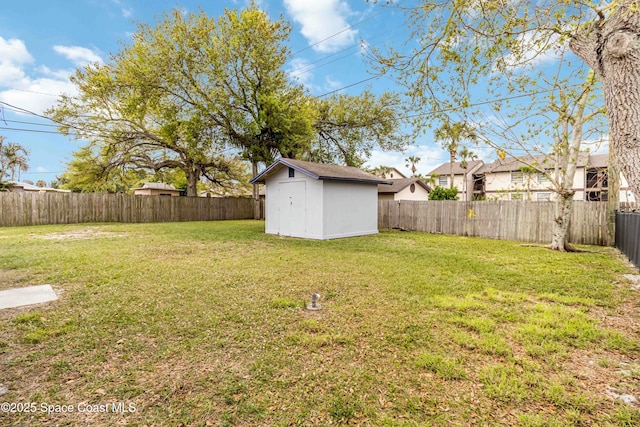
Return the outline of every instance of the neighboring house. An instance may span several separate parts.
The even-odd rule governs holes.
[[[404,179],[408,178],[397,169],[393,168],[387,172],[377,174],[377,175],[386,180],[392,180]]]
[[[265,183],[265,232],[269,234],[316,239],[329,239],[378,233],[378,184],[391,184],[391,182],[353,167],[322,164],[290,159],[280,159],[252,179],[250,183]]]
[[[41,187],[34,185],[30,183],[22,182],[8,182],[7,188],[9,192],[34,192],[47,193],[49,192],[70,193],[70,190],[65,190],[48,187]]]
[[[454,177],[453,182],[453,186],[457,188],[460,201],[466,201],[473,200],[473,196],[477,183],[478,170],[485,164],[482,160],[466,161],[466,168],[462,167],[462,162],[457,162],[453,163],[453,171]],[[441,165],[429,173],[429,176],[434,178],[437,186],[444,188],[451,188],[450,182],[451,164],[448,162]]]
[[[378,184],[378,201],[393,200],[405,200],[424,201],[428,200],[429,194],[431,188],[419,178],[405,178],[401,179],[390,179],[391,185],[383,184]]]
[[[499,159],[482,167],[474,173],[475,177],[474,199],[550,201],[554,199],[555,195],[551,189],[551,184],[548,177],[553,175],[553,164],[551,159],[544,156],[531,157],[518,159]],[[608,197],[607,163],[608,155],[591,155],[586,152],[580,152],[578,158],[577,167],[573,182],[574,200],[597,201],[606,201]],[[621,174],[620,202],[635,202],[635,198],[629,191],[627,182]],[[529,165],[546,168],[546,174],[534,170]]]
[[[181,196],[181,191],[175,188],[173,185],[164,183],[156,182],[150,182],[148,183],[144,183],[142,187],[137,188],[133,188],[134,195],[148,195],[171,196]]]
[[[604,201],[608,200],[608,154],[599,154],[595,155],[590,155],[585,174],[585,200],[590,201]],[[635,196],[631,191],[625,178],[620,172],[619,193],[619,202],[624,203],[636,203]]]

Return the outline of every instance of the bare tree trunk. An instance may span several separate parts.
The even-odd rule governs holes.
[[[456,151],[452,150],[450,152],[450,188],[453,189],[454,187],[454,172],[453,170],[455,161],[455,157]]]
[[[568,251],[572,251],[575,249],[568,243],[568,230],[573,207],[573,193],[559,195],[559,199],[556,203],[556,212],[553,227],[553,239],[549,249],[561,251],[563,252]]]
[[[556,148],[560,151],[557,155],[556,162],[555,191],[558,197],[556,201],[556,213],[554,221],[552,242],[550,248],[554,250],[565,251],[572,251],[576,250],[568,242],[568,233],[573,205],[573,198],[575,193],[573,186],[583,134],[583,124],[598,112],[591,112],[585,116],[585,109],[595,80],[593,75],[589,75],[583,85],[581,94],[575,105],[576,109],[571,112],[572,108],[563,100],[563,105],[555,110],[560,116],[563,139],[556,144]],[[565,96],[561,90],[561,100]]]
[[[197,183],[200,176],[198,172],[192,167],[187,170],[187,197],[197,197]]]
[[[252,196],[254,204],[254,219],[258,220],[261,219],[261,215],[259,191],[259,184],[254,182],[252,190]],[[255,177],[258,173],[258,166],[256,161],[252,161],[252,175]]]

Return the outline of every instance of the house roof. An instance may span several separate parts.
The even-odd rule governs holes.
[[[173,185],[160,182],[147,182],[142,185],[142,187],[134,188],[131,190],[147,189],[164,190],[175,191],[179,191]]]
[[[386,194],[390,193],[393,194],[397,193],[401,191],[412,184],[417,184],[424,188],[427,192],[431,192],[431,188],[424,182],[418,178],[405,178],[401,179],[394,179],[389,182],[393,183],[390,185],[386,185],[382,184],[378,185],[378,194]]]
[[[284,167],[290,167],[312,178],[320,180],[332,180],[358,182],[376,184],[391,184],[391,182],[364,171],[355,167],[316,163],[298,160],[281,158],[272,164],[263,171],[250,180],[251,183],[263,183],[270,177]]]
[[[36,185],[30,183],[24,182],[18,182],[12,181],[8,183],[10,187],[14,187],[21,188],[25,191],[40,192],[61,192],[66,193],[72,191],[68,190],[57,189],[50,187],[40,187]]]
[[[485,163],[481,160],[477,160],[475,161],[468,161],[466,170],[460,166],[462,162],[455,162],[453,165],[453,171],[454,175],[463,175],[473,171]],[[450,163],[448,162],[439,166],[428,174],[429,176],[434,175],[450,175]]]
[[[387,180],[391,180],[404,179],[408,177],[403,174],[403,173],[396,168],[392,168],[386,173],[375,173],[375,175]]]
[[[588,167],[591,168],[604,168],[608,167],[608,154],[595,154],[589,156]]]
[[[529,156],[518,158],[497,159],[497,160],[480,168],[476,173],[478,174],[504,172],[509,172],[518,171],[523,167],[534,165],[548,169],[552,169],[554,165],[554,161],[553,157],[544,155],[538,156]],[[580,152],[578,156],[577,167],[586,167],[589,161],[589,153],[585,152]]]

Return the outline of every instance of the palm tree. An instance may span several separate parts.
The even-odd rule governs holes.
[[[11,171],[11,181],[15,181],[16,171],[19,180],[21,171],[27,171],[29,167],[27,163],[29,154],[27,149],[16,143],[8,143],[8,144],[0,146],[0,156],[3,170],[6,175],[8,169]]]
[[[463,170],[464,168],[463,187],[463,192],[465,196],[466,201],[470,200],[469,194],[468,196],[467,192],[468,185],[467,182],[467,175],[468,161],[473,161],[477,160],[478,156],[467,148],[468,147],[463,147],[459,154],[461,160],[460,165]]]
[[[384,179],[388,173],[389,174],[393,169],[393,167],[381,165],[377,167],[370,170],[372,171],[370,172],[381,177]]]
[[[409,163],[411,166],[410,168],[412,172],[412,177],[415,177],[417,168],[416,169],[416,164],[421,160],[420,157],[414,156],[409,156],[406,160],[405,158],[406,163],[406,167],[409,168]]]
[[[448,119],[442,126],[435,131],[435,139],[441,143],[443,147],[450,153],[450,188],[454,188],[454,175],[453,168],[459,147],[462,141],[466,141],[477,142],[478,137],[473,126],[465,122],[459,122],[451,123]]]

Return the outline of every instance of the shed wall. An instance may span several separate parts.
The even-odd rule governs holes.
[[[326,180],[324,184],[323,195],[323,220],[324,226],[323,239],[329,239],[378,233],[378,219],[377,215],[378,201],[377,185],[358,183],[332,181]]]

